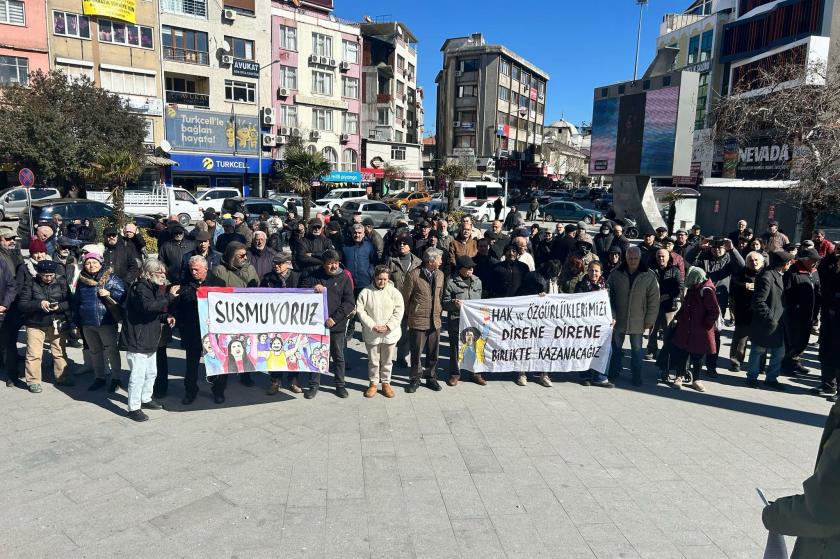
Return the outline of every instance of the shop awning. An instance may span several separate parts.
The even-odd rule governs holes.
[[[153,155],[148,155],[145,157],[146,165],[149,166],[157,166],[161,167],[170,166],[178,166],[178,162],[175,161],[169,158]]]

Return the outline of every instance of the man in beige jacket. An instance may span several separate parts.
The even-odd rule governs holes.
[[[402,290],[403,297],[407,311],[407,323],[409,331],[409,344],[411,355],[410,381],[406,389],[406,393],[415,393],[420,384],[420,355],[424,350],[426,355],[424,364],[423,375],[427,378],[426,387],[439,392],[441,387],[436,378],[436,367],[439,355],[439,345],[442,310],[442,293],[444,286],[444,275],[440,270],[443,254],[441,250],[429,247],[423,254],[423,265],[406,275]]]

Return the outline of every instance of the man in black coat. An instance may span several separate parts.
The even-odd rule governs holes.
[[[816,267],[821,257],[813,247],[798,250],[796,259],[785,274],[783,299],[786,313],[785,328],[785,355],[782,362],[782,370],[784,374],[791,376],[808,373],[808,369],[801,364],[800,357],[807,347],[813,326],[819,314],[821,299],[820,282]]]
[[[663,339],[666,330],[677,310],[677,305],[684,283],[677,268],[671,263],[669,250],[661,248],[655,251],[655,258],[652,259],[653,265],[650,269],[657,275],[659,285],[660,297],[659,311],[653,328],[649,333],[647,349],[648,353],[652,355],[655,360],[658,356],[658,334],[662,331]]]
[[[115,227],[108,227],[103,230],[104,243],[103,264],[103,268],[110,267],[114,274],[123,279],[126,286],[131,285],[137,278],[140,272],[138,264],[139,258],[133,244],[125,239],[120,237]]]
[[[593,245],[594,251],[600,261],[606,261],[607,253],[612,244],[615,237],[612,229],[609,223],[605,222],[600,225],[599,232],[593,238]]]
[[[509,244],[504,250],[505,260],[496,265],[493,270],[489,287],[489,296],[492,298],[510,297],[518,295],[523,282],[529,273],[529,269],[527,265],[518,260],[519,253],[517,246],[513,244]]]
[[[325,250],[320,259],[322,265],[306,275],[301,281],[301,287],[312,287],[315,291],[320,293],[326,290],[327,294],[327,306],[329,315],[325,323],[330,332],[330,357],[336,390],[336,395],[341,398],[348,398],[348,393],[345,387],[345,362],[346,330],[348,317],[355,307],[351,281],[340,266],[339,254],[334,250]],[[312,372],[310,378],[309,388],[304,395],[306,399],[312,399],[318,394],[320,383],[320,372]]]
[[[492,280],[493,268],[500,262],[493,254],[490,249],[490,242],[485,233],[485,238],[478,239],[477,244],[477,254],[473,258],[475,265],[474,274],[482,281],[482,297],[487,297],[489,292],[488,285]]]
[[[305,274],[320,269],[323,263],[322,256],[326,251],[334,249],[333,245],[323,234],[323,224],[319,218],[311,218],[307,225],[307,230],[306,235],[299,239],[297,248],[295,252],[297,260],[296,267],[301,273]]]
[[[158,259],[166,265],[167,278],[171,283],[176,284],[180,283],[181,279],[182,264],[184,256],[195,248],[194,242],[186,238],[186,231],[184,227],[179,224],[170,227],[170,239],[162,244],[159,249]]]
[[[183,278],[179,295],[174,306],[174,311],[181,337],[181,344],[186,353],[186,362],[184,378],[185,394],[182,400],[182,405],[189,405],[193,403],[198,393],[198,386],[197,382],[199,365],[203,349],[198,312],[197,290],[202,287],[226,287],[225,283],[212,274],[208,270],[207,260],[199,255],[193,255],[188,262],[187,271]],[[222,374],[207,378],[212,382],[212,392],[216,403],[224,403],[224,391],[226,387],[228,374]]]
[[[194,233],[195,247],[191,250],[183,255],[180,276],[182,282],[190,280],[189,260],[196,255],[204,257],[210,270],[221,263],[222,254],[212,248],[211,243],[211,234],[207,231],[198,231]]]
[[[13,294],[2,316],[3,320],[0,326],[0,352],[7,375],[6,385],[10,387],[16,385],[20,377],[19,358],[17,351],[17,340],[22,321],[17,305],[20,288],[16,280],[18,267],[24,262],[16,243],[17,234],[11,227],[3,226],[0,230],[0,258],[13,276],[8,288],[3,290],[4,294],[9,290]]]
[[[750,327],[750,335],[751,347],[746,380],[747,385],[754,388],[759,387],[758,378],[760,363],[767,351],[770,355],[770,361],[766,371],[765,386],[779,390],[784,390],[784,386],[777,379],[784,354],[784,336],[783,275],[791,266],[792,255],[785,251],[775,251],[770,253],[770,264],[758,277],[755,284],[755,291],[752,303],[753,318]]]
[[[247,246],[245,237],[235,231],[234,221],[230,218],[222,220],[223,233],[222,233],[216,237],[215,248],[217,252],[224,254],[228,244],[232,242],[238,242]]]

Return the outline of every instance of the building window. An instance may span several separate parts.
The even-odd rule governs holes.
[[[317,151],[316,145],[310,144],[305,149],[307,153],[311,154],[315,154]]]
[[[161,0],[160,5],[163,12],[176,14],[193,16],[203,18],[207,18],[207,7],[206,0]]]
[[[345,134],[355,135],[358,134],[358,129],[359,115],[356,113],[343,112],[343,118],[342,129]]]
[[[164,59],[193,64],[209,65],[208,34],[203,32],[163,25],[161,30],[162,34],[163,55]]]
[[[475,58],[476,59],[465,59],[460,61],[460,70],[463,72],[478,72],[480,64],[479,59]]]
[[[78,64],[74,64],[66,62],[57,62],[56,63],[55,69],[60,71],[73,80],[85,78],[94,81],[93,69],[92,66],[85,66]]]
[[[233,80],[225,80],[225,99],[229,101],[251,103],[255,103],[256,91],[256,85],[251,82],[244,82]]]
[[[280,121],[281,126],[288,127],[298,127],[298,108],[294,105],[281,105],[280,110],[280,114],[281,118]]]
[[[378,125],[386,126],[390,125],[391,121],[390,116],[390,108],[379,108],[377,112],[378,112],[378,116],[377,121]]]
[[[156,79],[154,75],[106,69],[100,69],[101,88],[117,93],[133,94],[138,95],[153,96],[157,95]]]
[[[196,82],[191,79],[171,77],[166,77],[165,79],[167,91],[172,91],[192,93],[196,93]]]
[[[25,25],[25,15],[24,2],[16,0],[0,0],[0,23],[16,25]]]
[[[546,85],[544,81],[538,81],[537,85],[538,95],[540,98],[544,97],[545,91],[545,85]]]
[[[523,69],[521,72],[520,80],[522,84],[529,85],[530,85],[531,76],[529,72],[528,72]]]
[[[28,85],[28,58],[5,56],[0,56],[0,86],[6,86],[15,84]]]
[[[391,145],[391,160],[397,160],[404,161],[406,158],[406,146],[401,146]]]
[[[358,63],[359,46],[358,42],[344,40],[342,43],[343,47],[343,56],[342,60],[349,63]]]
[[[98,18],[99,32],[99,41],[101,42],[131,46],[150,49],[153,49],[153,31],[151,27],[141,26]]]
[[[312,50],[313,54],[324,57],[332,58],[332,36],[316,33],[312,33]]]
[[[333,91],[333,73],[318,71],[312,71],[312,93],[322,95],[331,96]]]
[[[405,90],[405,86],[404,82],[397,80],[396,83],[396,93],[399,97],[400,96],[404,95]]]
[[[478,97],[478,85],[463,85],[458,87],[458,98],[473,97]]]
[[[662,85],[663,87],[667,87],[671,86],[671,76],[663,76],[662,81]]]
[[[507,114],[500,111],[498,111],[497,114],[497,124],[500,126],[509,124],[508,123],[508,116]]]
[[[402,106],[396,106],[396,116],[397,120],[402,120],[404,117],[404,110]]]
[[[150,144],[154,145],[154,121],[151,119],[145,119],[144,121],[145,129],[145,133],[143,143]]]
[[[403,131],[399,130],[395,130],[395,141],[399,143],[403,143],[404,141],[404,135]]]
[[[700,129],[705,128],[706,107],[707,103],[708,93],[709,72],[704,72],[699,75],[698,95],[697,99],[695,125],[695,129]]]
[[[337,170],[338,166],[338,156],[336,150],[330,146],[323,148],[322,152],[321,152],[325,160],[330,164],[331,170]]]
[[[356,171],[358,168],[358,155],[356,151],[351,149],[345,149],[342,155],[343,171]]]
[[[358,78],[342,77],[342,96],[347,98],[358,99],[359,97],[359,82]]]
[[[500,63],[500,72],[501,74],[506,76],[510,76],[510,72],[511,70],[509,62],[505,61],[506,60],[501,60]]]
[[[462,128],[465,123],[474,125],[476,121],[476,111],[458,111],[457,115],[458,117],[458,121],[462,124]]]
[[[254,60],[254,41],[235,37],[225,36],[225,40],[231,45],[233,58],[248,60]]]
[[[511,72],[511,78],[518,81],[520,78],[520,69],[518,66],[512,65]]]
[[[90,39],[90,20],[88,16],[65,12],[57,11],[53,11],[53,33],[57,35]],[[0,17],[2,13],[3,0],[0,0]]]
[[[328,109],[312,109],[312,128],[316,130],[325,131],[332,131],[332,110]]]
[[[701,43],[700,50],[699,61],[705,61],[710,59],[712,55],[713,35],[714,33],[712,29],[703,33],[701,37]]]
[[[297,91],[297,68],[288,66],[280,66],[279,77],[280,86]]]
[[[283,26],[279,26],[280,49],[296,51],[297,50],[296,31],[296,27]]]
[[[696,35],[691,37],[690,36],[688,47],[687,60],[687,64],[693,64],[699,61],[700,43],[700,35]]]
[[[405,59],[402,55],[397,55],[397,59],[396,66],[398,70],[403,70],[405,66]]]
[[[626,90],[626,86],[624,85],[619,85],[618,88],[618,93],[619,95],[623,95],[624,94]]]
[[[455,141],[455,147],[466,148],[475,148],[476,141],[475,139],[475,135],[469,134],[471,135],[460,135],[456,136]]]
[[[510,97],[510,91],[507,87],[503,86],[499,86],[499,99],[506,101],[508,101]]]
[[[415,72],[416,68],[413,64],[409,62],[407,66],[407,77],[412,80],[413,80],[415,76]]]

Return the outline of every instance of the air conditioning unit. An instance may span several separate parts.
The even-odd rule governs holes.
[[[459,128],[461,124],[460,121],[454,121],[453,125],[455,128]]]
[[[262,136],[262,147],[271,147],[275,146],[277,141],[277,137],[273,134],[263,133]]]
[[[320,64],[325,66],[329,64],[329,57],[321,56],[320,55],[318,62]]]
[[[456,77],[461,77],[463,75],[463,71],[458,70],[457,72],[456,70]]]
[[[301,129],[297,127],[292,127],[290,130],[290,135],[293,137],[299,137],[303,134],[301,134]]]
[[[277,136],[276,139],[275,145],[279,145],[278,146],[287,144],[288,139],[284,136]]]
[[[319,58],[317,55],[313,54],[308,56],[308,62],[311,64],[317,64],[319,60]]]
[[[348,71],[350,68],[350,63],[345,61],[342,61],[340,64],[340,70],[343,71]]]
[[[233,56],[229,55],[222,55],[221,58],[221,64],[225,65],[229,65],[232,64],[233,60]]]
[[[277,99],[281,99],[285,98],[289,96],[289,89],[287,88],[281,87],[277,89]]]
[[[231,9],[224,9],[223,12],[223,18],[227,20],[234,21],[237,17],[237,13],[235,10]]]
[[[265,126],[271,126],[275,124],[276,116],[276,110],[271,107],[264,107],[260,109],[261,119],[261,123]]]
[[[310,139],[313,140],[319,140],[320,138],[320,132],[317,130],[312,130],[310,134]]]
[[[282,136],[289,136],[291,135],[291,131],[290,127],[280,127],[279,130],[279,134]]]
[[[349,134],[343,133],[341,133],[339,139],[341,143],[345,143],[349,142],[349,138],[350,138]]]
[[[333,68],[336,68],[338,65],[338,61],[337,63],[336,59],[330,58],[328,62],[328,65]]]

